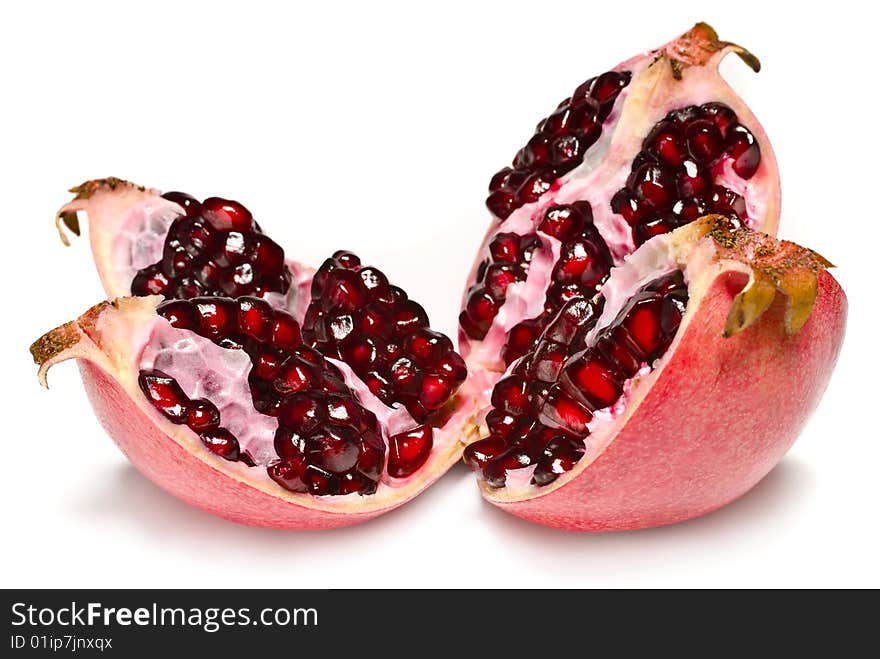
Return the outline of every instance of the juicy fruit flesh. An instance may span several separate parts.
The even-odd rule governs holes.
[[[612,409],[624,394],[627,381],[645,372],[664,354],[675,337],[687,304],[688,296],[682,273],[676,272],[652,281],[631,297],[612,323],[601,331],[587,348],[585,338],[595,327],[601,313],[602,300],[574,299],[567,303],[545,331],[533,353],[517,362],[509,375],[498,382],[492,393],[492,408],[486,419],[490,436],[467,446],[464,457],[466,462],[479,471],[487,484],[496,488],[505,486],[508,471],[534,466],[530,483],[540,486],[547,485],[574,467],[584,453],[584,440],[590,433],[589,426],[596,411]]]
[[[174,328],[191,331],[226,349],[245,351],[252,363],[248,381],[255,410],[278,419],[274,442],[277,459],[265,466],[270,477],[288,490],[319,495],[375,492],[383,469],[385,448],[375,415],[360,404],[346,384],[340,370],[302,342],[299,326],[289,313],[275,309],[259,298],[244,296],[237,299],[206,297],[164,302],[156,309]],[[256,466],[253,458],[241,450],[236,437],[222,426],[221,414],[210,400],[189,400],[174,379],[158,371],[142,371],[138,380],[142,389],[154,406],[172,422],[187,425],[197,433],[210,451],[229,460],[239,460],[250,466]]]
[[[609,116],[620,93],[631,81],[631,73],[611,71],[589,80],[579,86],[571,96],[560,103],[555,112],[539,123],[532,138],[516,155],[511,166],[500,170],[491,180],[486,205],[499,219],[504,220],[517,208],[535,201],[550,188],[554,181],[583,162],[585,154],[601,135],[604,122]]]
[[[611,198],[611,211],[623,217],[631,229],[636,248],[655,235],[666,233],[708,214],[719,213],[748,224],[747,202],[736,190],[756,173],[761,160],[760,148],[750,130],[741,124],[733,110],[721,103],[706,103],[699,106],[686,106],[670,112],[649,131],[642,144],[642,149],[634,159],[625,185]],[[600,290],[613,263],[607,244],[593,224],[590,204],[584,201],[552,206],[531,219],[537,230],[562,240],[561,254],[553,266],[542,315],[525,319],[510,329],[501,352],[506,365],[531,352],[542,332],[566,302],[577,297],[590,298]],[[469,290],[465,307],[460,317],[460,328],[469,339],[483,340],[504,301],[488,294],[482,263],[476,280]],[[516,234],[498,233],[510,241],[519,238]],[[483,263],[492,263],[491,248],[497,237],[490,242],[490,255]]]
[[[303,338],[326,356],[346,362],[376,397],[388,406],[403,405],[416,422],[422,423],[447,404],[468,374],[464,361],[456,352],[449,337],[430,329],[428,317],[421,305],[409,299],[403,290],[390,284],[385,275],[375,268],[362,266],[358,257],[348,252],[336,252],[315,274],[312,285],[312,299],[303,324]]]
[[[501,354],[507,365],[531,351],[542,331],[569,300],[581,297],[592,298],[607,279],[613,263],[611,255],[605,242],[593,223],[592,211],[589,202],[579,201],[570,205],[554,206],[546,211],[538,227],[539,231],[556,238],[562,243],[559,258],[552,269],[550,284],[546,293],[543,314],[537,318],[524,320],[513,328]]]
[[[465,308],[459,316],[460,323],[470,337],[482,339],[486,334],[492,322],[506,298],[507,289],[512,283],[525,281],[534,249],[541,247],[541,241],[533,234],[522,236],[512,233],[498,233],[489,246],[489,256],[479,265],[475,284],[468,290]]]
[[[285,294],[290,287],[291,273],[285,264],[283,250],[260,230],[249,211],[238,202],[214,197],[201,202],[182,192],[168,192],[163,197],[180,205],[185,212],[172,223],[165,238],[162,259],[138,271],[131,284],[131,293],[138,296],[157,294],[179,299],[187,299],[200,296],[230,296],[255,295],[261,297],[270,292]]]
[[[253,409],[279,421],[274,440],[275,456],[268,466],[269,477],[290,491],[327,495],[375,492],[385,466],[386,449],[375,413],[366,408],[346,383],[344,374],[326,358],[344,361],[386,408],[403,405],[410,416],[397,422],[388,439],[387,474],[394,478],[408,478],[426,463],[434,444],[433,416],[450,401],[468,373],[462,358],[454,351],[450,339],[430,329],[425,311],[374,267],[362,267],[356,254],[337,252],[314,276],[311,300],[303,330],[291,315],[254,296],[243,296],[236,299],[206,296],[165,302],[156,309],[173,327],[193,331],[225,349],[245,351],[252,363],[247,378]],[[238,437],[220,425],[219,413],[211,400],[188,400],[177,382],[163,372],[141,372],[141,388],[155,407],[174,423],[185,424],[198,433],[209,450],[225,458],[252,464],[265,462],[240,449]],[[219,417],[210,427],[199,427],[200,417]],[[202,407],[194,425],[188,421],[196,404]]]
[[[635,246],[640,245],[652,237],[669,231],[709,214],[735,215],[741,220],[747,220],[745,200],[733,190],[716,182],[725,175],[725,167],[728,163],[733,175],[744,181],[755,175],[761,160],[760,148],[751,132],[739,122],[733,110],[721,103],[709,103],[699,106],[689,106],[673,111],[655,125],[644,141],[642,150],[633,161],[630,175],[625,186],[612,199],[612,210],[622,216],[632,228]]]

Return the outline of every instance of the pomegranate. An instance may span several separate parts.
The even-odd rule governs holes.
[[[761,66],[756,58],[740,46],[720,40],[710,26],[702,23],[669,44],[629,60],[577,87],[549,116],[539,122],[535,133],[510,163],[491,179],[487,204],[494,217],[468,279],[460,319],[460,346],[473,371],[498,373],[533,348],[538,336],[569,299],[595,296],[613,267],[647,240],[711,213],[735,215],[747,226],[775,235],[779,213],[779,183],[774,153],[756,117],[717,73],[721,60],[732,51],[757,72]]]
[[[622,530],[672,523],[711,511],[741,495],[768,473],[792,444],[823,393],[839,353],[845,329],[847,301],[838,283],[824,270],[831,264],[814,252],[749,229],[739,219],[713,214],[648,241],[621,265],[612,269],[598,297],[570,299],[544,329],[534,349],[513,363],[494,387],[481,438],[466,448],[464,460],[479,473],[484,497],[511,513],[549,526],[578,530]]]
[[[745,492],[770,470],[790,446],[826,386],[844,336],[846,297],[824,268],[830,264],[809,250],[773,240],[779,222],[779,180],[773,151],[756,117],[717,73],[721,60],[732,51],[757,72],[760,62],[742,47],[720,40],[714,30],[702,22],[667,45],[635,57],[580,85],[543,121],[509,165],[492,177],[486,202],[493,218],[467,281],[460,317],[459,343],[478,391],[480,440],[467,446],[463,459],[478,473],[484,497],[511,513],[551,526],[582,530],[628,529],[670,523],[708,512]]]
[[[283,250],[264,233],[243,204],[215,197],[200,201],[179,192],[164,194],[116,179],[105,179],[74,188],[77,197],[58,214],[58,226],[79,233],[78,211],[88,215],[95,262],[111,301],[103,303],[39,339],[31,348],[44,384],[49,366],[64,359],[79,359],[84,384],[100,420],[131,461],[147,476],[178,497],[224,517],[249,524],[296,528],[327,528],[355,523],[385,512],[415,496],[459,459],[475,404],[460,388],[468,371],[449,338],[431,329],[424,309],[375,267],[365,266],[352,252],[338,251],[315,271],[285,259]]]

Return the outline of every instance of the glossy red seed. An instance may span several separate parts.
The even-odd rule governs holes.
[[[586,355],[574,363],[566,367],[566,374],[573,384],[577,387],[577,391],[593,411],[611,406],[622,393],[622,387],[615,373],[600,358],[598,354],[593,351],[588,351]]]
[[[756,172],[760,164],[761,157],[759,145],[750,131],[744,127],[739,125],[733,128],[728,138],[728,148],[733,161],[732,168],[742,179],[750,179]]]
[[[304,461],[298,460],[287,460],[274,463],[267,468],[267,472],[271,479],[282,487],[290,491],[298,493],[305,493],[309,491],[309,487],[306,481],[306,465]]]
[[[463,459],[465,463],[472,468],[482,470],[486,465],[490,461],[504,451],[508,447],[505,441],[499,437],[495,436],[491,436],[468,445],[464,450]]]
[[[176,191],[172,191],[162,194],[162,197],[177,204],[182,207],[186,216],[196,216],[201,210],[201,205],[199,201],[193,197],[185,193]]]
[[[588,432],[587,424],[592,420],[591,412],[568,395],[559,390],[554,388],[549,393],[542,407],[538,418],[543,424],[555,428],[559,428],[582,436]]]
[[[329,417],[325,398],[315,392],[304,391],[299,393],[295,393],[284,398],[279,411],[279,422],[284,426],[291,429],[300,434],[309,434],[317,430],[320,425]]]
[[[271,342],[275,348],[286,350],[293,350],[302,345],[302,338],[299,325],[291,315],[283,311],[275,310],[271,333]]]
[[[524,379],[517,376],[508,376],[498,382],[493,390],[492,397],[492,405],[496,408],[506,411],[510,414],[518,416],[526,412],[528,407],[527,384]]]
[[[273,311],[271,306],[263,300],[255,297],[242,297],[237,300],[238,308],[238,317],[237,322],[239,331],[261,342],[271,341],[273,326]]]
[[[253,218],[249,210],[238,202],[217,197],[209,197],[202,202],[202,211],[207,220],[216,228],[222,230],[231,230],[239,232],[248,232],[254,230]]]
[[[200,328],[202,332],[211,337],[225,337],[233,330],[237,321],[237,310],[231,300],[214,297],[197,298],[195,307],[200,319]]]
[[[307,442],[307,453],[310,458],[315,461],[324,469],[330,472],[341,474],[355,467],[360,453],[359,445],[360,439],[358,432],[354,429],[348,426],[328,424],[318,433],[309,438]]]
[[[402,478],[409,477],[424,465],[430,455],[433,445],[433,431],[430,426],[422,425],[410,431],[391,436],[389,440],[389,449],[387,470],[389,475],[396,478]]]
[[[220,415],[219,411],[214,404],[205,399],[196,399],[189,402],[187,413],[187,425],[193,430],[197,432],[201,432],[219,427],[220,423]]]
[[[189,400],[177,382],[171,377],[163,372],[154,370],[155,371],[143,371],[139,374],[138,383],[141,389],[156,409],[173,422],[179,424],[186,422]]]
[[[239,457],[239,444],[236,438],[226,428],[216,428],[216,429],[204,431],[200,433],[200,438],[205,446],[212,452],[217,455],[231,461],[236,461]]]
[[[166,319],[174,328],[183,329],[194,330],[198,328],[200,319],[196,310],[192,305],[185,301],[172,300],[164,302],[157,307],[157,313]]]
[[[283,394],[306,391],[316,386],[319,380],[315,367],[307,362],[296,354],[286,360],[281,366],[272,384],[277,393]]]
[[[453,392],[452,383],[444,376],[428,374],[423,377],[420,389],[419,397],[419,401],[427,410],[432,411],[439,409],[449,398]]]

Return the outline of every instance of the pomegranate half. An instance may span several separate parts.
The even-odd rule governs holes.
[[[94,258],[111,302],[99,304],[78,319],[46,334],[31,347],[44,385],[49,366],[65,359],[79,359],[83,381],[100,420],[134,465],[165,489],[191,503],[229,519],[250,524],[296,528],[324,528],[351,524],[385,512],[418,494],[459,459],[476,404],[461,387],[468,371],[449,338],[431,329],[424,309],[375,267],[363,265],[353,253],[339,250],[316,271],[285,259],[283,250],[264,234],[247,209],[237,202],[214,197],[201,201],[179,192],[164,194],[111,177],[75,187],[76,198],[58,213],[58,225],[79,233],[79,212],[88,216]]]
[[[844,334],[846,297],[824,269],[828,263],[808,250],[774,240],[780,213],[779,179],[773,150],[756,117],[719,75],[719,63],[731,51],[757,72],[759,60],[740,46],[721,40],[712,28],[701,22],[669,44],[637,56],[581,84],[545,118],[511,162],[491,179],[486,203],[493,217],[467,280],[460,317],[459,344],[480,395],[479,440],[465,449],[464,460],[478,472],[485,498],[516,515],[549,525],[580,530],[630,529],[674,522],[707,512],[742,494],[766,474],[788,449],[826,386]],[[788,297],[788,307],[775,299],[778,288]]]
[[[567,303],[543,332],[534,350],[514,363],[495,386],[479,440],[465,449],[465,461],[478,471],[484,496],[491,502],[520,517],[558,528],[591,531],[633,529],[677,522],[714,510],[746,492],[774,467],[795,440],[826,388],[844,337],[847,305],[843,290],[824,269],[831,264],[812,251],[743,227],[738,220],[715,214],[648,241],[611,274],[596,301],[577,297]]]

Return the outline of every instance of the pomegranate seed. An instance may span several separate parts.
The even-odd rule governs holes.
[[[750,179],[756,172],[761,160],[760,148],[751,132],[740,124],[732,129],[728,141],[728,149],[733,159],[732,166],[737,175],[744,179]]]
[[[194,432],[202,432],[215,429],[220,426],[220,414],[218,409],[209,401],[205,399],[196,399],[190,401],[187,413],[187,424]]]
[[[238,306],[238,328],[244,334],[253,338],[263,343],[271,339],[273,327],[273,311],[271,306],[263,300],[253,297],[242,297],[237,300]]]
[[[162,316],[175,328],[182,329],[194,330],[199,327],[199,316],[194,307],[185,301],[173,300],[164,302],[158,306],[156,310],[158,314]]]
[[[276,310],[274,313],[274,321],[272,325],[271,336],[271,343],[279,349],[286,350],[291,350],[295,349],[302,344],[302,338],[299,325],[291,315],[285,312]]]
[[[308,455],[325,469],[330,472],[341,474],[346,472],[355,467],[360,453],[359,445],[360,435],[355,429],[348,426],[328,425],[324,427],[323,432],[311,438]]]
[[[189,400],[176,381],[165,373],[157,370],[143,371],[139,374],[138,382],[141,389],[157,410],[173,422],[179,424],[185,423],[187,417]]]
[[[593,419],[590,411],[557,388],[552,388],[547,397],[539,415],[539,420],[544,424],[551,427],[566,430],[579,435],[588,434],[587,424]]]
[[[433,432],[431,426],[423,425],[407,432],[389,437],[389,451],[387,471],[392,477],[401,478],[408,477],[417,471],[427,460],[433,446]]]
[[[585,449],[583,442],[573,438],[558,436],[548,442],[542,456],[538,460],[532,479],[533,483],[540,486],[546,485],[554,481],[562,474],[573,469],[575,465],[583,456]]]
[[[500,487],[504,485],[506,478],[506,471],[518,469],[526,467],[532,464],[532,460],[527,453],[516,447],[511,447],[488,461],[483,470],[485,481],[492,487]]]
[[[589,407],[593,411],[608,407],[613,404],[622,393],[622,387],[615,374],[608,365],[603,363],[598,353],[588,350],[587,353],[566,367],[566,376],[575,385],[577,394]]]
[[[231,300],[214,297],[204,297],[196,299],[196,309],[200,318],[200,328],[208,336],[226,337],[237,321],[237,310]]]
[[[204,431],[200,433],[200,437],[204,445],[213,453],[231,461],[235,461],[239,459],[240,452],[238,440],[226,428],[216,428],[216,429]]]
[[[183,192],[172,191],[163,194],[162,197],[177,204],[182,207],[187,217],[197,216],[201,210],[201,205],[199,201],[193,197]]]
[[[215,227],[222,230],[231,230],[239,232],[248,232],[254,230],[252,214],[243,205],[235,201],[223,199],[218,197],[206,198],[202,203],[202,210],[209,222]]]
[[[273,387],[278,393],[283,394],[305,391],[315,386],[318,380],[317,372],[315,373],[314,366],[298,356],[292,356],[282,364],[276,377],[273,382]]]
[[[285,397],[281,405],[278,418],[280,423],[300,434],[309,434],[315,431],[328,418],[328,412],[324,397],[319,395],[315,392],[301,392]]]
[[[492,395],[492,405],[509,413],[518,416],[525,413],[528,409],[527,384],[522,378],[515,376],[510,376],[499,381],[494,388]]]
[[[136,295],[160,295],[165,293],[170,287],[171,283],[169,279],[161,270],[159,264],[156,264],[145,268],[137,273],[133,279],[132,286],[132,293]]]
[[[452,391],[451,383],[443,376],[429,374],[423,378],[419,397],[419,401],[427,410],[432,411],[436,410],[443,406],[447,400],[451,397]]]
[[[309,487],[306,481],[306,465],[304,462],[295,460],[285,460],[273,464],[268,467],[268,475],[277,483],[284,488],[293,492],[304,493],[309,491]]]
[[[488,438],[477,441],[467,446],[464,451],[463,458],[464,462],[472,468],[480,470],[484,469],[487,463],[496,457],[508,447],[505,441],[499,437],[492,436]]]

